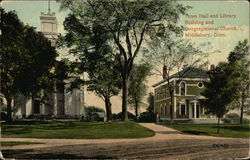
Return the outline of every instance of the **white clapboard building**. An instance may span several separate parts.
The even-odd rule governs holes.
[[[14,111],[13,116],[17,118],[26,118],[30,116],[50,115],[56,117],[68,117],[66,116],[75,117],[79,117],[85,114],[84,103],[84,89],[74,89],[70,91],[67,90],[69,83],[74,80],[78,78],[84,78],[82,77],[73,77],[70,79],[65,81],[66,84],[63,91],[58,91],[55,93],[45,93],[45,99],[41,99],[37,97],[26,97],[22,95],[17,95],[14,101],[14,105],[13,107]],[[41,31],[48,39],[52,41],[57,38],[57,21],[55,13],[51,13],[49,8],[48,14],[42,12],[40,17],[41,23]]]

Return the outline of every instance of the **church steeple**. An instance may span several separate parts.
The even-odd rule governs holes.
[[[45,36],[46,37],[51,40],[54,40],[52,39],[57,38],[57,20],[54,12],[51,13],[50,4],[50,0],[48,0],[48,13],[41,12],[40,21],[41,19],[41,31]]]
[[[48,0],[48,13],[50,13],[50,0]]]

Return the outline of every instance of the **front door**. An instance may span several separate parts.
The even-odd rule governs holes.
[[[199,115],[200,109],[200,105],[198,103],[196,106],[196,118],[201,118],[199,117],[200,113]]]
[[[191,106],[192,110],[192,118],[196,117],[195,116],[195,112],[194,114],[195,108],[194,107],[194,103],[191,103],[192,108]]]
[[[40,112],[40,101],[38,100],[34,100],[34,114],[39,114]]]

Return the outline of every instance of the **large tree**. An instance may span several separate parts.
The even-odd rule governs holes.
[[[148,61],[154,64],[154,74],[162,76],[165,81],[166,79],[167,85],[167,91],[170,98],[170,119],[173,120],[174,116],[173,110],[174,98],[174,91],[178,84],[171,83],[171,75],[175,72],[179,73],[178,76],[179,81],[181,81],[187,73],[197,67],[203,67],[206,63],[204,60],[207,54],[201,52],[201,50],[197,47],[195,47],[195,44],[187,40],[182,39],[172,34],[164,33],[165,35],[163,40],[158,40],[150,44],[150,50],[146,50],[144,55],[146,61]],[[171,38],[165,38],[169,36]]]
[[[151,1],[137,0],[133,1],[125,0],[110,1],[96,0],[79,1],[59,0],[61,3],[61,9],[69,9],[70,13],[67,18],[68,23],[66,23],[65,28],[67,32],[66,36],[69,41],[68,46],[72,47],[80,54],[85,50],[91,50],[94,46],[89,44],[89,38],[94,34],[93,29],[96,24],[102,27],[102,32],[99,32],[99,36],[108,35],[110,44],[111,44],[114,51],[110,53],[117,57],[119,64],[118,70],[122,79],[122,106],[123,120],[128,120],[127,113],[127,108],[128,86],[129,80],[133,66],[137,58],[140,57],[142,45],[146,47],[145,42],[154,40],[157,36],[161,36],[161,32],[165,31],[172,32],[177,32],[181,30],[181,28],[176,26],[180,15],[185,13],[188,8],[180,4],[173,0],[165,1]]]
[[[238,86],[238,82],[233,80],[233,76],[229,74],[232,70],[231,66],[230,68],[228,64],[229,63],[220,63],[216,68],[209,71],[208,73],[210,81],[205,83],[206,88],[202,94],[202,95],[206,97],[206,99],[202,101],[208,112],[213,114],[217,116],[218,120],[218,124],[217,131],[219,133],[220,124],[220,120],[223,116],[225,114],[229,111],[229,104],[233,102],[237,97],[237,92],[234,92],[237,90]]]
[[[23,24],[18,18],[17,14],[14,12],[5,12],[4,9],[0,8],[1,14],[1,20],[0,27],[2,34],[0,37],[1,44],[0,47],[0,56],[1,92],[7,100],[7,117],[8,121],[13,120],[11,116],[12,112],[11,103],[15,95],[19,94],[28,95],[26,96],[35,95],[41,92],[42,89],[50,89],[53,83],[50,79],[54,76],[50,71],[55,62],[55,58],[57,54],[55,50],[56,49],[51,46],[51,42],[45,38],[43,34],[39,32],[36,32],[34,28]]]
[[[77,58],[82,62],[74,68],[79,72],[77,73],[87,73],[87,77],[84,84],[88,86],[88,90],[92,91],[99,97],[104,101],[106,109],[107,117],[107,121],[112,120],[112,110],[111,97],[118,95],[121,87],[121,78],[117,69],[118,65],[117,57],[112,54],[112,49],[108,43],[108,34],[103,34],[104,28],[98,24],[94,24],[92,30],[93,34],[89,34],[88,40],[84,39],[85,46],[75,46],[78,48],[73,48],[69,51],[75,53],[81,52],[83,54],[78,54]],[[64,37],[59,35],[58,45],[64,48],[65,44],[71,46],[72,41],[73,28],[82,26],[76,21],[72,21],[72,16],[65,19],[64,25],[68,27],[69,33]],[[83,49],[87,46],[92,46],[92,49]]]
[[[137,120],[138,118],[138,112],[140,108],[141,104],[143,104],[143,98],[146,96],[147,92],[147,86],[145,83],[147,82],[147,78],[150,74],[151,67],[149,64],[145,63],[146,64],[135,65],[132,71],[131,77],[129,82],[128,93],[128,102],[135,111],[135,115]]]
[[[92,91],[99,97],[104,101],[107,115],[107,121],[113,120],[112,115],[112,108],[111,97],[118,95],[121,87],[120,82],[121,84],[121,79],[116,69],[116,61],[114,61],[111,57],[101,56],[101,55],[97,58],[87,58],[88,62],[84,63],[85,72],[88,74],[88,80],[86,80],[86,84],[88,85],[88,90]]]
[[[238,90],[236,90],[234,91],[238,93],[238,99],[236,100],[240,101],[240,111],[241,109],[240,118],[240,123],[242,124],[244,108],[246,108],[247,104],[246,103],[246,99],[249,98],[250,73],[249,68],[250,70],[250,59],[249,61],[250,55],[248,41],[246,40],[242,41],[241,40],[231,53],[229,54],[228,59],[229,63],[229,67],[231,67],[232,71],[229,73],[228,74],[232,75],[232,80],[238,82]]]

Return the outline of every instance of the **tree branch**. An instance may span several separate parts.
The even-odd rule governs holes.
[[[148,25],[149,24],[145,24],[142,31],[140,35],[140,39],[137,47],[136,46],[136,50],[134,52],[133,59],[136,57],[140,49],[144,36],[144,34]]]

